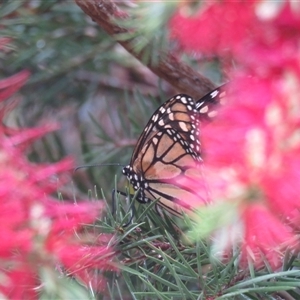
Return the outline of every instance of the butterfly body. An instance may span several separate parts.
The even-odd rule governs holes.
[[[201,144],[199,139],[200,123],[201,120],[208,117],[207,112],[201,114],[201,110],[206,110],[206,106],[210,105],[215,106],[215,98],[219,93],[218,89],[202,98],[196,102],[189,96],[184,94],[179,94],[169,99],[161,106],[157,109],[150,119],[139,139],[133,152],[130,164],[123,169],[123,174],[126,175],[134,190],[138,191],[137,200],[141,203],[147,203],[159,198],[157,204],[175,215],[182,215],[182,210],[189,214],[193,211],[192,203],[200,199],[204,202],[207,202],[207,196],[199,194],[196,187],[198,182],[203,181],[202,172]],[[210,96],[213,92],[215,96]]]

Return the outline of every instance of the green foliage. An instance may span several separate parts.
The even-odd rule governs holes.
[[[39,300],[48,300],[52,299],[54,300],[75,299],[96,299],[90,295],[87,290],[74,280],[70,278],[60,275],[56,272],[54,270],[43,268],[40,275],[42,280],[45,284],[41,290]]]
[[[146,2],[142,2],[138,5],[127,10],[130,17],[122,19],[118,18],[115,19],[116,24],[128,30],[128,32],[116,35],[116,39],[120,41],[125,40],[130,40],[133,48],[136,53],[143,53],[142,61],[146,64],[146,63],[150,62],[154,65],[158,64],[158,59],[162,54],[162,53],[168,49],[168,42],[167,35],[168,37],[167,22],[176,8],[176,3],[166,1],[158,2],[154,5]],[[141,26],[141,21],[143,22],[143,26]]]
[[[120,255],[122,275],[112,279],[110,291],[110,299],[126,299],[130,296],[134,299],[255,299],[281,299],[279,295],[290,295],[291,299],[298,299],[300,295],[298,289],[300,285],[300,272],[296,267],[298,263],[291,253],[286,253],[286,262],[282,270],[271,270],[267,264],[259,270],[255,270],[250,264],[248,268],[240,268],[238,261],[238,254],[223,261],[211,257],[210,242],[206,241],[189,242],[182,228],[189,226],[188,222],[176,218],[172,219],[166,215],[162,218],[154,209],[155,203],[147,205],[138,204],[132,198],[128,206],[134,205],[136,212],[136,217],[130,225],[124,228],[122,224],[127,223],[130,213],[126,210],[125,199],[118,195],[116,211],[114,217],[109,211],[106,217],[98,225],[101,231],[115,233],[115,246]],[[175,224],[181,224],[180,228]]]
[[[237,222],[239,217],[238,213],[236,209],[232,203],[225,202],[216,203],[211,205],[199,208],[197,212],[199,219],[197,220],[197,224],[191,224],[191,230],[189,231],[189,235],[193,240],[197,240],[201,239],[206,238],[214,231],[219,230],[232,223]],[[202,226],[198,226],[198,224],[203,224]]]
[[[104,34],[98,36],[94,23],[87,24],[84,14],[73,1],[51,1],[8,1],[1,8],[2,15],[7,18],[2,19],[1,24],[4,28],[1,34],[13,38],[13,47],[1,62],[3,75],[11,74],[21,69],[28,69],[33,73],[27,88],[30,93],[23,93],[28,95],[27,99],[29,103],[41,102],[45,104],[58,105],[61,101],[82,100],[87,88],[76,79],[77,72],[82,69],[102,72],[106,67],[105,63],[106,57],[114,43]]]

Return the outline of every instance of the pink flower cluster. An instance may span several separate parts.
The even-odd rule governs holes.
[[[297,248],[299,243],[296,235],[300,228],[300,59],[300,4],[288,1],[273,2],[269,1],[213,1],[204,4],[194,16],[184,16],[182,8],[170,22],[171,35],[178,40],[183,50],[204,55],[210,54],[220,57],[232,81],[227,88],[226,104],[221,107],[217,118],[211,123],[201,129],[201,135],[207,179],[211,194],[212,201],[232,203],[237,216],[228,226],[228,232],[222,230],[222,237],[216,233],[216,237],[226,241],[223,249],[230,246],[232,240],[241,244],[242,252],[241,259],[244,263],[249,260],[259,265],[265,257],[273,267],[281,266],[283,253],[287,246]]]
[[[0,253],[0,294],[11,299],[38,299],[39,287],[43,285],[39,276],[42,268],[63,269],[65,274],[73,276],[85,283],[101,289],[105,286],[105,282],[100,273],[107,270],[115,270],[113,262],[114,252],[107,245],[112,236],[106,235],[93,236],[85,230],[82,225],[94,222],[103,208],[101,203],[83,202],[79,204],[61,202],[51,196],[68,179],[67,172],[73,168],[72,160],[68,158],[57,163],[44,165],[29,162],[24,153],[25,146],[57,127],[50,125],[42,128],[22,129],[11,129],[0,123],[0,238],[1,242]],[[9,109],[15,106],[14,100],[10,98],[25,82],[29,76],[29,72],[23,71],[13,76],[0,80],[0,115],[2,122]]]

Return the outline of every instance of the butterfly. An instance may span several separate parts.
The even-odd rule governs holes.
[[[169,99],[156,110],[148,122],[138,140],[133,152],[129,165],[125,166],[122,172],[128,179],[134,191],[138,192],[136,200],[141,203],[146,203],[158,199],[156,204],[176,216],[182,216],[183,212],[189,215],[193,214],[193,201],[202,201],[204,204],[208,202],[207,195],[200,194],[197,188],[190,188],[203,180],[202,168],[201,146],[199,137],[200,133],[200,124],[211,120],[215,113],[217,107],[224,95],[223,86],[209,93],[196,102],[189,96],[185,94],[179,94]]]

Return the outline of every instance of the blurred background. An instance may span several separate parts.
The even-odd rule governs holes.
[[[95,23],[71,0],[49,0],[45,1],[29,0],[27,1],[3,1],[0,10],[1,36],[10,37],[11,41],[0,53],[0,77],[4,78],[25,69],[31,72],[30,79],[21,91],[22,100],[17,108],[10,115],[7,121],[15,125],[29,127],[51,122],[58,122],[61,129],[36,143],[29,154],[31,161],[57,161],[67,155],[73,155],[76,166],[106,163],[119,163],[125,165],[129,163],[131,154],[138,137],[149,118],[159,105],[175,94],[180,92],[156,76],[125,50]],[[86,195],[87,191],[97,185],[97,189],[104,188],[106,195],[114,188],[116,173],[119,188],[123,190],[126,180],[121,174],[122,166],[104,166],[80,169],[73,174],[77,194]],[[204,59],[199,65],[199,58],[183,56],[182,60],[215,82],[219,82],[218,62],[212,58]],[[155,43],[161,47],[176,48],[176,45],[166,43],[167,32],[166,19],[156,33],[164,43]],[[124,9],[131,9],[132,3],[127,0],[121,3]],[[164,14],[159,15],[162,19]]]

